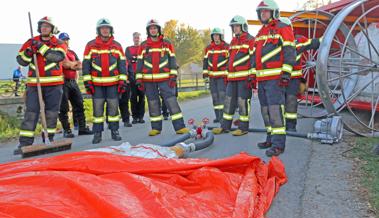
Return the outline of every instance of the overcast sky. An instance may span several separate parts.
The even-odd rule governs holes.
[[[33,27],[36,35],[37,22],[40,18],[47,15],[53,18],[60,31],[69,33],[71,40],[71,47],[81,57],[86,43],[95,37],[95,29],[96,23],[99,18],[105,17],[110,19],[115,29],[115,37],[124,47],[128,45],[132,44],[132,33],[137,31],[142,33],[143,38],[145,38],[145,25],[148,20],[152,18],[156,18],[163,24],[170,19],[174,19],[199,29],[218,27],[225,29],[225,37],[228,42],[231,38],[231,31],[228,25],[231,18],[235,15],[241,15],[249,19],[256,19],[255,7],[259,4],[259,0],[219,0],[215,1],[205,0],[200,1],[198,0],[185,1],[173,0],[137,0],[133,1],[97,0],[88,1],[70,0],[58,1],[24,0],[15,0],[11,1],[4,1],[0,10],[1,29],[0,36],[0,43],[23,43],[30,37],[30,33],[27,12],[32,12]],[[278,1],[281,10],[290,11],[298,9],[306,0],[288,0],[286,1]],[[255,28],[250,28],[251,34],[256,34]]]

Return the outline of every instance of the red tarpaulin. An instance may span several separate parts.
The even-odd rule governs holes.
[[[283,163],[278,158],[272,158],[270,162],[266,164],[259,158],[244,153],[220,160],[178,159],[148,159],[115,155],[101,152],[79,152],[47,158],[33,159],[0,165],[0,217],[55,218],[65,217],[80,218],[85,217],[92,218],[151,217],[168,218],[187,217],[191,218],[230,217],[240,218],[249,217],[264,217],[281,185],[287,181]]]

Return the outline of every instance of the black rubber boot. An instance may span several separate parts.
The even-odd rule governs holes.
[[[132,123],[131,125],[129,121],[125,121],[127,122],[124,122],[124,127],[132,127]]]
[[[139,118],[141,119],[138,119],[138,123],[142,123],[141,124],[145,123],[144,119],[143,118]]]
[[[92,130],[91,130],[87,127],[81,129],[79,129],[78,134],[79,135],[93,135],[94,134]]]
[[[75,137],[71,130],[72,129],[66,129],[68,130],[64,130],[63,137],[66,138],[74,138]]]
[[[272,143],[270,142],[268,142],[264,141],[266,142],[261,142],[257,144],[258,148],[262,149],[266,149],[272,147]]]
[[[100,132],[95,132],[94,135],[92,142],[92,144],[97,144],[101,142],[102,140],[102,133]]]
[[[132,124],[137,124],[139,122],[138,119],[138,118],[134,119],[133,118]]]
[[[112,130],[111,133],[112,139],[115,141],[121,141],[122,139],[120,135],[118,130]]]
[[[213,123],[219,123],[220,122],[219,119],[217,119],[217,118],[213,120]]]
[[[274,156],[278,156],[284,152],[284,149],[283,148],[275,147],[271,147],[270,149],[266,150],[266,156],[270,157]]]

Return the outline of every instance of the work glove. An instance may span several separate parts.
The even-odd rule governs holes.
[[[205,79],[209,78],[209,77],[208,73],[203,73],[202,75],[203,79]]]
[[[254,75],[252,75],[248,77],[247,84],[247,88],[250,89],[257,89],[257,83],[256,76]]]
[[[136,80],[136,85],[139,91],[144,91],[145,89],[144,85],[142,81],[143,80]]]
[[[86,88],[86,93],[92,95],[95,93],[94,87],[92,81],[86,81],[85,83],[84,81],[85,90]]]
[[[44,45],[42,42],[34,39],[32,39],[31,46],[33,51],[36,52]]]
[[[176,77],[170,77],[169,82],[169,87],[171,88],[175,88],[176,86],[176,81],[177,81]]]
[[[288,87],[290,81],[291,75],[291,74],[287,72],[283,72],[280,79],[279,84],[280,87]]]
[[[121,94],[126,92],[127,90],[128,85],[126,81],[121,80],[120,82],[119,80],[118,87],[118,93],[119,93]]]

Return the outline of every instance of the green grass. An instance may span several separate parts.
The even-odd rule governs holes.
[[[379,138],[356,138],[356,144],[352,151],[353,157],[360,159],[359,164],[360,170],[363,174],[360,179],[363,186],[368,189],[368,195],[370,202],[379,218],[379,155],[374,155],[372,152],[373,147],[377,144],[379,144]]]
[[[0,141],[8,140],[14,138],[18,135],[21,122],[16,117],[12,117],[4,113],[0,112]]]

